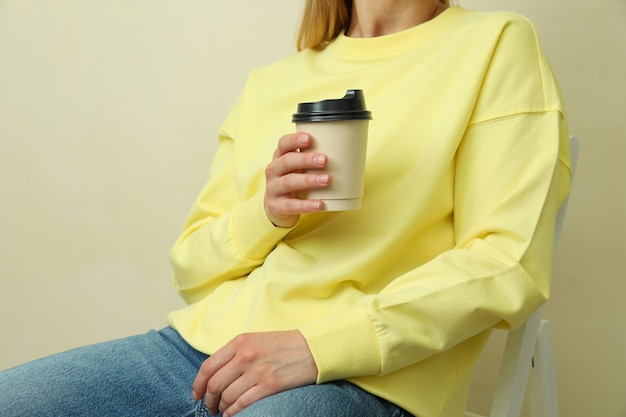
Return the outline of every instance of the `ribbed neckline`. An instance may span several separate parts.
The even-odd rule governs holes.
[[[451,6],[435,18],[431,20],[403,31],[388,35],[378,37],[366,38],[355,38],[349,37],[342,33],[334,39],[326,49],[333,54],[354,58],[371,58],[379,56],[395,55],[409,50],[413,50],[431,41],[444,34],[466,11],[458,6]]]

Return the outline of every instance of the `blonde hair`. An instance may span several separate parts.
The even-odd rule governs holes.
[[[296,43],[298,51],[309,48],[316,49],[322,49],[333,39],[348,27],[352,9],[352,0],[306,0],[305,8]],[[450,6],[451,0],[439,0],[443,5]]]

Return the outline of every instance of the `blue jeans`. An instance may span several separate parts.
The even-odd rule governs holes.
[[[0,414],[4,417],[44,416],[65,417],[73,416],[136,417],[206,417],[210,415],[202,402],[194,401],[191,396],[191,388],[198,369],[208,356],[191,348],[174,329],[168,327],[160,331],[151,331],[146,334],[79,348],[38,360],[0,372]],[[379,417],[383,416],[396,417],[411,416],[403,410],[385,400],[370,394],[345,381],[307,386],[283,392],[261,400],[239,413],[239,417],[318,417],[340,416]]]

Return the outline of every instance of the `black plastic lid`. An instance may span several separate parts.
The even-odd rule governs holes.
[[[371,112],[366,109],[364,97],[362,90],[348,90],[343,98],[339,99],[332,99],[308,103],[299,103],[297,109],[297,113],[293,114],[292,122],[332,121],[335,120],[372,120]]]

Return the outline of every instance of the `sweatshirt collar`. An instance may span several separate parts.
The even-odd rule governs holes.
[[[378,37],[366,38],[353,38],[346,36],[343,32],[339,35],[330,43],[326,49],[331,53],[347,57],[358,58],[371,58],[379,56],[387,56],[400,54],[409,50],[414,50],[445,34],[454,23],[459,20],[465,11],[457,6],[451,6],[434,19],[403,31]]]

